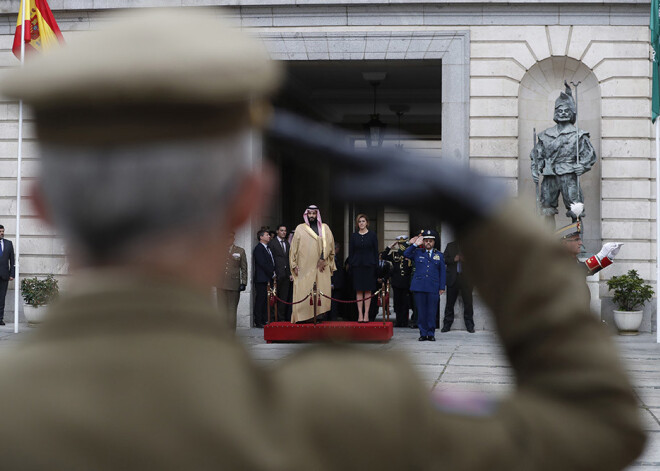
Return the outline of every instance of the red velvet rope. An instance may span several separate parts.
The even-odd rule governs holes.
[[[280,302],[286,305],[295,305],[301,303],[310,297],[309,293],[308,295],[298,301],[294,302],[288,302],[283,300],[277,296],[270,295],[271,298]],[[318,293],[322,296],[326,298],[336,302],[348,304],[353,303],[357,303],[359,300],[343,300],[335,298],[328,296],[321,292]],[[380,290],[375,292],[370,296],[362,299],[365,300],[371,299],[379,295],[380,291]],[[389,300],[389,293],[387,297]]]
[[[326,298],[336,302],[348,304],[352,303],[356,303],[359,301],[357,300],[343,300],[330,297],[321,292],[320,295]],[[379,290],[375,292],[371,295],[371,296],[363,298],[363,300],[367,300],[377,296],[380,292],[380,290]]]
[[[308,295],[301,299],[301,300],[294,302],[288,302],[283,300],[276,296],[271,296],[278,301],[283,303],[286,305],[295,305],[301,303],[311,296],[308,293]]]

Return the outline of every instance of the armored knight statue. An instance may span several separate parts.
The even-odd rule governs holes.
[[[577,110],[570,86],[565,82],[565,92],[560,92],[559,98],[555,101],[554,120],[556,125],[541,132],[530,155],[532,175],[538,190],[539,177],[543,176],[540,188],[540,196],[537,190],[542,215],[549,218],[554,224],[554,217],[558,212],[558,199],[561,194],[566,211],[566,215],[576,222],[578,218],[571,210],[571,204],[584,202],[582,191],[579,182],[579,176],[589,171],[596,161],[597,157],[594,149],[589,139],[589,133],[576,127]]]

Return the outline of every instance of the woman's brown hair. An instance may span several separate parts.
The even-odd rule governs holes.
[[[367,229],[369,226],[369,220],[366,214],[365,214],[359,213],[361,214],[358,214],[355,220],[355,224],[356,228],[359,228],[358,223],[358,222],[360,218],[364,218],[365,219],[367,224],[366,225]]]

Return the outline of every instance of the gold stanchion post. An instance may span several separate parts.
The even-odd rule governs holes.
[[[312,290],[313,310],[313,322],[315,326],[317,323],[317,303],[318,295],[317,286],[316,282],[314,282]]]
[[[273,281],[273,287],[272,291],[273,293],[273,297],[275,297],[274,306],[275,322],[278,322],[278,303],[276,297],[277,299],[277,281],[276,277]]]

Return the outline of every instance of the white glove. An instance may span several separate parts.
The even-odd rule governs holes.
[[[618,253],[623,243],[610,242],[605,244],[604,244],[600,251],[598,252],[597,257],[601,260],[604,258],[608,258],[613,261],[615,257]]]

